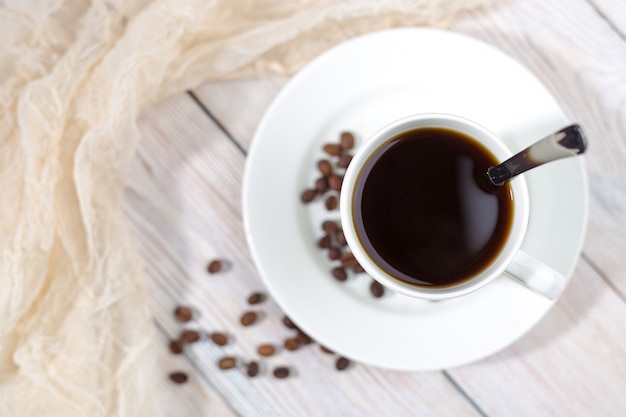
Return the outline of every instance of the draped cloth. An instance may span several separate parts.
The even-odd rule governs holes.
[[[457,13],[485,4],[491,0],[5,0],[0,12],[0,416],[88,416],[156,416],[160,414],[155,392],[155,330],[149,313],[141,255],[121,209],[125,177],[139,140],[137,119],[145,109],[170,94],[190,89],[207,81],[237,77],[293,73],[323,51],[344,40],[374,30],[400,26],[445,26]]]

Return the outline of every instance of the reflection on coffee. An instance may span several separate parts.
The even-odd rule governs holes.
[[[494,155],[476,140],[464,134],[444,128],[419,128],[401,134],[385,142],[369,158],[358,175],[354,195],[353,217],[359,240],[373,261],[395,278],[418,286],[445,287],[461,283],[481,272],[497,257],[504,245],[512,225],[513,213],[513,197],[509,184],[487,192],[478,184],[488,167],[499,164]]]

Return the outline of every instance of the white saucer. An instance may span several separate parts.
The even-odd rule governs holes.
[[[339,219],[338,210],[329,215],[320,201],[306,205],[300,202],[299,194],[317,178],[315,164],[322,156],[321,145],[336,141],[341,130],[353,131],[360,141],[388,122],[414,113],[437,112],[457,114],[477,121],[501,137],[514,152],[569,123],[552,96],[531,73],[506,55],[484,44],[458,34],[430,29],[400,29],[375,33],[349,41],[325,53],[292,78],[271,105],[259,127],[249,152],[244,180],[243,201],[244,222],[253,257],[272,296],[297,325],[323,345],[354,360],[386,368],[406,370],[444,369],[475,361],[506,347],[532,328],[549,310],[554,303],[503,276],[476,294],[434,304],[393,293],[377,300],[368,293],[369,278],[359,275],[342,284],[330,276],[331,263],[316,246],[322,219]],[[587,186],[581,157],[551,163],[526,174],[531,203],[530,225],[522,248],[570,278],[580,253],[587,216]]]

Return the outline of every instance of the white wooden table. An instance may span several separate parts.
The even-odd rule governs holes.
[[[143,138],[135,164],[129,174],[125,208],[144,253],[155,322],[162,342],[160,364],[155,376],[168,416],[187,416],[622,416],[626,415],[626,0],[501,0],[495,7],[464,14],[453,22],[450,29],[482,40],[503,50],[527,66],[557,98],[567,115],[585,126],[591,143],[586,159],[591,195],[590,217],[584,249],[571,282],[554,308],[531,332],[502,352],[479,362],[457,368],[430,372],[394,372],[356,363],[343,373],[334,370],[334,357],[312,345],[293,352],[282,351],[262,361],[268,368],[283,364],[291,366],[297,374],[280,381],[267,372],[253,380],[238,370],[220,371],[215,362],[226,354],[248,359],[257,358],[256,347],[263,342],[279,343],[292,333],[282,325],[280,308],[270,299],[257,308],[265,314],[260,323],[244,329],[239,323],[239,315],[249,308],[245,300],[251,292],[264,289],[245,241],[241,209],[241,186],[246,154],[261,116],[287,79],[280,77],[210,83],[188,93],[173,96],[148,111],[141,120]],[[174,320],[171,312],[178,304],[194,306],[200,315],[189,327],[228,333],[232,342],[224,348],[206,341],[190,346],[182,356],[169,353],[167,341],[177,336],[183,326]],[[214,258],[226,259],[230,264],[226,271],[211,276],[204,268]],[[172,384],[166,377],[172,370],[182,370],[191,376],[185,385]]]

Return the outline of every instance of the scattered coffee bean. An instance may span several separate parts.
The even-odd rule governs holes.
[[[241,316],[240,321],[243,326],[249,326],[253,324],[257,321],[258,317],[258,313],[253,311],[249,311],[247,312],[246,312]]]
[[[181,334],[180,339],[184,342],[188,344],[192,344],[200,340],[200,334],[198,331],[192,330],[183,330]]]
[[[222,346],[228,344],[228,337],[226,334],[219,332],[213,332],[210,336],[212,342],[217,345]]]
[[[169,349],[172,354],[181,354],[184,350],[184,345],[185,343],[181,340],[171,340],[169,343]]]
[[[331,189],[336,191],[340,191],[341,189],[343,178],[337,175],[331,175],[328,179],[328,185]]]
[[[214,274],[221,271],[223,266],[223,262],[220,260],[215,259],[217,260],[213,260],[208,264],[207,269],[207,271],[212,274]]]
[[[333,210],[337,208],[338,204],[338,200],[336,196],[334,195],[329,195],[325,200],[325,206],[328,211]]]
[[[341,229],[339,229],[335,235],[335,237],[338,243],[342,246],[347,246],[347,242],[345,236],[345,235]]]
[[[343,282],[347,280],[347,274],[344,268],[342,267],[336,267],[332,269],[332,274],[335,279],[341,282]]]
[[[305,203],[308,203],[314,200],[317,193],[316,190],[312,189],[306,189],[301,195],[301,201]]]
[[[284,316],[282,320],[282,321],[285,326],[286,327],[290,329],[298,329],[298,328],[291,320],[288,316]]]
[[[280,367],[276,367],[273,371],[273,375],[277,378],[282,379],[289,377],[290,373],[290,369],[288,367],[282,366],[278,366]]]
[[[255,292],[251,294],[250,295],[247,300],[248,304],[253,305],[259,304],[265,301],[266,297],[267,296],[263,293],[259,292]]]
[[[182,322],[187,322],[191,320],[192,320],[193,316],[192,310],[190,308],[182,306],[178,306],[174,311],[174,315],[177,321]]]
[[[325,235],[318,240],[317,244],[319,248],[325,249],[330,247],[331,245],[331,238],[329,235]]]
[[[380,298],[384,295],[385,291],[385,290],[384,286],[377,281],[373,280],[371,284],[370,285],[370,291],[372,295],[376,298]]]
[[[346,252],[342,254],[340,259],[341,259],[342,266],[345,268],[351,268],[355,267],[358,263],[352,252]]]
[[[342,371],[348,368],[350,364],[350,360],[344,357],[338,357],[335,363],[335,367],[338,371]]]
[[[337,163],[337,166],[340,168],[347,168],[351,162],[352,158],[353,158],[352,155],[347,154],[343,154],[345,155],[342,155]]]
[[[269,357],[274,355],[275,353],[275,348],[273,345],[269,344],[263,344],[259,346],[258,345],[257,352],[258,354],[264,357]]]
[[[221,358],[218,362],[218,367],[223,370],[227,370],[230,369],[235,368],[237,362],[235,358],[230,356],[229,356]]]
[[[313,339],[301,330],[298,330],[296,337],[297,341],[302,345],[308,345],[312,343],[313,343]]]
[[[334,352],[328,348],[322,345],[320,345],[320,350],[325,353],[330,354],[334,354]]]
[[[188,381],[188,377],[186,373],[179,371],[175,372],[173,372],[169,374],[169,379],[173,382],[179,384],[183,384],[187,382]]]
[[[352,133],[348,132],[342,132],[340,136],[340,148],[343,150],[349,150],[353,148],[354,144],[354,137]]]
[[[323,151],[332,156],[336,156],[340,155],[342,150],[339,144],[333,144],[330,143],[323,145]]]
[[[300,341],[296,338],[289,338],[284,341],[284,347],[289,351],[293,351],[297,350],[300,346]]]
[[[330,247],[328,250],[328,256],[330,260],[336,260],[340,259],[341,255],[341,252],[339,248],[335,247]]]
[[[359,264],[357,263],[358,264],[353,267],[353,271],[357,274],[365,273],[365,269]]]
[[[336,234],[336,233],[339,229],[339,227],[337,223],[333,221],[327,220],[322,223],[322,229],[326,234],[330,236]]]
[[[250,361],[246,366],[246,372],[249,377],[255,377],[259,374],[260,368],[258,362],[254,361]]]
[[[320,172],[326,177],[330,176],[332,173],[332,167],[331,163],[327,160],[325,159],[321,159],[323,160],[319,160],[317,165]]]
[[[315,189],[318,194],[324,194],[329,188],[329,181],[328,177],[321,177],[316,180],[315,185]]]

